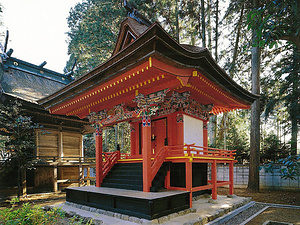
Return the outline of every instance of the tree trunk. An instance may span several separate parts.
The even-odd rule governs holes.
[[[208,0],[207,3],[207,25],[208,23],[207,27],[208,41],[208,48],[211,53],[212,51],[212,36],[211,21],[211,0]]]
[[[17,197],[20,198],[20,196],[22,196],[21,180],[21,167],[19,162],[18,161],[18,165],[17,172],[18,170],[17,175],[17,181],[18,189],[18,193]]]
[[[205,32],[206,34],[205,29],[205,13],[204,4],[204,0],[201,0],[201,18],[202,34],[202,47],[206,47],[206,37]]]
[[[297,147],[298,121],[297,117],[299,112],[299,97],[299,84],[300,64],[300,54],[299,50],[295,47],[294,46],[293,53],[293,59],[292,84],[292,100],[291,105],[289,111],[290,111],[291,123],[291,129],[292,133],[291,138],[291,154],[296,155],[297,153]]]
[[[258,99],[252,104],[251,109],[251,123],[250,146],[250,154],[249,177],[247,190],[251,192],[259,192],[259,174],[260,152],[260,100]],[[252,50],[252,91],[255,95],[260,93],[260,47],[253,47]],[[254,8],[257,8],[259,5],[259,0],[253,0]],[[253,43],[256,37],[256,32],[257,31],[253,30]]]
[[[232,79],[234,77],[234,73],[235,69],[236,60],[238,53],[238,49],[240,37],[242,21],[244,16],[244,2],[242,2],[242,6],[240,14],[240,17],[237,25],[237,29],[235,45],[233,54],[233,58],[230,68],[229,73]]]
[[[176,27],[176,38],[179,44],[180,40],[179,35],[179,20],[178,5],[178,0],[176,0],[175,5],[176,3],[175,8],[175,13],[176,19],[175,24],[176,22],[175,27],[176,25],[175,29]]]
[[[218,63],[218,39],[219,35],[218,33],[219,17],[219,0],[216,0],[216,14],[215,18],[216,22],[215,27],[215,59]]]
[[[212,146],[216,147],[217,128],[217,115],[214,115],[210,117],[209,122],[209,132],[210,142],[210,146]],[[218,34],[219,16],[219,0],[216,0],[216,4],[215,25],[215,59],[218,63],[218,40],[219,34]]]
[[[227,148],[227,122],[228,112],[224,112],[226,113],[223,113],[223,130],[224,128],[223,135],[223,149],[226,150]]]

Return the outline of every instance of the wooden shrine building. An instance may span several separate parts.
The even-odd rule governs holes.
[[[67,188],[67,201],[78,203],[148,219],[156,218],[191,206],[193,193],[211,190],[213,199],[217,199],[217,187],[226,185],[230,186],[230,194],[233,194],[233,177],[234,151],[208,148],[207,131],[208,118],[212,115],[226,112],[237,109],[248,109],[258,96],[252,94],[235,83],[216,63],[206,48],[180,44],[173,39],[157,22],[152,24],[138,14],[135,18],[128,17],[122,22],[115,48],[111,57],[107,61],[53,94],[39,101],[51,113],[89,119],[96,129],[96,187]],[[120,151],[106,153],[102,151],[102,130],[106,127],[127,120],[131,126],[131,153],[121,155]],[[229,181],[218,181],[216,174],[217,163],[229,163]],[[207,177],[209,164],[211,169],[211,177]]]
[[[44,190],[50,190],[57,191],[59,187],[68,186],[73,183],[77,185],[82,177],[79,176],[82,166],[89,166],[93,164],[84,162],[83,147],[83,134],[91,131],[91,127],[88,120],[82,120],[77,117],[69,117],[62,115],[55,115],[51,114],[41,106],[37,104],[37,100],[46,96],[64,87],[73,80],[70,74],[63,74],[44,68],[45,62],[38,66],[24,61],[11,56],[12,50],[0,54],[0,103],[5,104],[16,100],[20,102],[26,116],[30,116],[33,123],[38,123],[40,127],[31,132],[36,142],[36,147],[33,147],[29,152],[30,159],[34,159],[34,165],[35,169],[23,171],[23,194],[26,194],[26,188],[30,187],[37,191]],[[14,177],[13,172],[8,174],[8,178],[2,177],[3,173],[1,173],[1,188],[17,184],[8,182]],[[5,127],[0,127],[0,135],[10,135],[10,131]],[[0,160],[5,161],[5,158]]]

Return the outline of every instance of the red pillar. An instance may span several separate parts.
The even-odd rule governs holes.
[[[213,187],[212,190],[212,199],[217,199],[217,164],[216,160],[213,160],[211,171],[212,183]]]
[[[143,118],[142,127],[142,144],[143,164],[143,191],[146,192],[150,192],[151,182],[151,136],[151,124],[150,117],[145,117],[147,118]]]
[[[191,162],[190,160],[186,162],[186,188],[188,192],[189,190],[190,194],[190,209],[192,206],[192,160]]]
[[[229,179],[230,183],[229,188],[229,194],[232,195],[234,194],[234,162],[232,162],[234,161],[230,162],[229,167]]]
[[[102,164],[102,130],[98,125],[96,128],[95,148],[96,146],[96,187],[100,187],[102,182],[103,173],[102,168],[103,167]]]

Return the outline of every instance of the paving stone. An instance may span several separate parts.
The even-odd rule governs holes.
[[[232,207],[227,207],[229,208],[223,208],[225,212],[225,214],[229,213],[230,212]]]
[[[205,217],[205,218],[200,217],[199,220],[200,224],[203,225],[209,222],[208,220],[209,219]]]
[[[190,221],[183,224],[184,225],[199,225],[199,221],[194,219],[195,220],[190,220]]]
[[[130,216],[129,219],[129,221],[137,223],[140,223],[140,219],[136,217]]]
[[[81,209],[82,207],[83,206],[79,204],[75,204],[74,202],[74,206],[77,208]]]
[[[76,216],[76,212],[72,211],[69,212],[65,214],[69,217],[71,217]]]
[[[94,219],[92,220],[94,221],[92,221],[94,225],[99,225],[103,224],[103,221],[102,220]]]
[[[207,218],[208,222],[212,221],[212,215],[211,214],[207,214],[206,213],[205,218]]]
[[[96,213],[101,214],[105,214],[106,211],[101,209],[96,209]]]
[[[184,211],[180,211],[179,213],[178,211],[178,216],[184,216],[186,213]]]
[[[195,208],[190,208],[190,213],[196,213],[197,209]]]
[[[189,209],[186,209],[185,212],[187,214],[191,212],[191,211],[190,207]]]
[[[149,220],[144,219],[140,219],[140,223],[143,224],[149,224],[149,225],[153,223]]]
[[[165,216],[158,218],[158,222],[161,223],[167,222],[169,220],[168,217],[169,216]]]
[[[234,194],[232,195],[227,195],[228,198],[234,198],[238,197]]]
[[[169,219],[170,220],[179,216],[178,213],[173,213],[168,215]]]
[[[83,210],[90,211],[90,207],[86,206],[82,206],[81,209]]]
[[[93,207],[90,207],[90,211],[92,212],[96,212],[97,209]]]
[[[113,217],[114,215],[114,213],[110,211],[107,211],[103,214],[105,215]]]
[[[151,224],[159,224],[159,223],[158,219],[155,219],[151,221]]]
[[[118,213],[114,213],[114,217],[121,219],[122,214]]]
[[[219,213],[219,217],[223,216],[224,214],[225,216],[225,210],[224,209],[220,209],[216,211],[220,212]]]
[[[122,214],[121,219],[128,221],[129,220],[129,216],[127,215],[123,215]]]
[[[218,200],[214,199],[210,199],[209,198],[208,203],[216,204],[219,204]]]

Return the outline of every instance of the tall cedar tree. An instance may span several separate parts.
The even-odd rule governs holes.
[[[249,177],[247,190],[251,192],[259,192],[259,175],[260,153],[260,101],[258,98],[251,106],[251,122],[250,145],[250,156],[249,173]],[[259,46],[253,46],[252,49],[252,92],[255,94],[260,94],[260,57],[261,51]],[[256,32],[256,27],[253,27],[252,36],[253,42],[256,42],[257,37]],[[253,6],[256,10],[259,6],[259,0],[253,0]]]
[[[270,101],[267,106],[267,113],[273,111],[278,102],[280,105],[283,101],[288,109],[289,114],[289,118],[291,122],[291,145],[292,155],[297,153],[297,147],[298,128],[300,120],[299,112],[300,110],[300,89],[299,85],[300,75],[300,1],[273,0],[275,1],[269,1],[263,5],[263,6],[253,10],[248,16],[249,28],[257,27],[256,34],[258,38],[254,45],[254,46],[265,47],[267,46],[271,48],[277,45],[278,41],[287,41],[285,44],[286,48],[290,50],[290,59],[287,64],[281,64],[283,71],[282,76],[283,78],[279,90],[279,94]]]

